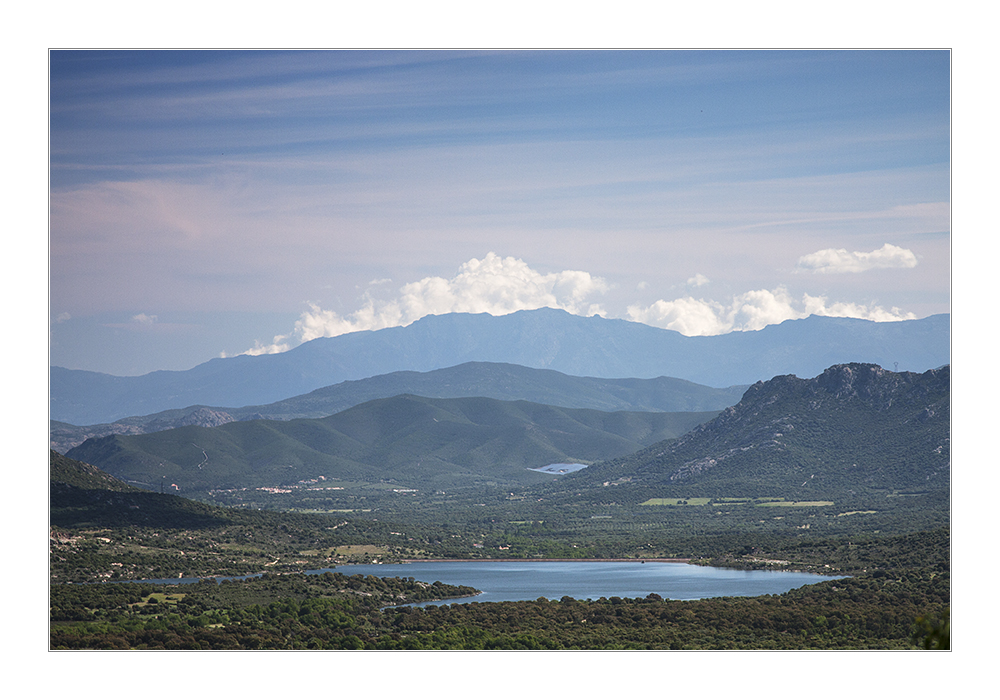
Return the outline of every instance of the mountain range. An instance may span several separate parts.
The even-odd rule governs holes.
[[[286,485],[308,480],[383,483],[421,491],[483,485],[538,486],[552,493],[563,491],[578,500],[581,490],[616,486],[614,499],[629,501],[682,497],[744,498],[777,497],[803,501],[885,499],[910,494],[946,494],[950,485],[950,366],[919,373],[895,373],[872,364],[854,363],[832,366],[811,380],[785,374],[751,386],[737,405],[710,413],[604,412],[480,398],[434,399],[405,395],[364,403],[323,419],[233,422],[216,428],[188,427],[140,436],[112,436],[89,440],[66,456],[95,465],[114,476],[151,487],[163,477],[189,491]],[[572,461],[590,463],[589,467],[555,480],[527,468]]]
[[[63,453],[91,438],[115,434],[135,435],[194,425],[213,427],[240,420],[270,419],[279,420],[325,417],[370,400],[408,394],[432,398],[483,397],[509,401],[522,400],[567,408],[586,408],[603,411],[644,411],[691,412],[718,411],[737,402],[747,387],[739,386],[716,389],[673,378],[635,379],[608,379],[570,376],[553,370],[543,370],[502,363],[469,362],[458,366],[427,372],[404,371],[344,382],[270,404],[235,407],[194,406],[121,419],[109,424],[77,426],[52,420],[50,428],[50,447]]]
[[[50,419],[78,425],[91,425],[191,406],[243,406],[268,404],[348,380],[356,380],[404,370],[429,371],[471,362],[509,363],[585,377],[677,378],[713,387],[747,385],[782,374],[812,376],[837,363],[864,362],[918,373],[950,363],[950,316],[938,315],[917,320],[882,323],[854,319],[813,316],[769,326],[759,331],[735,332],[716,336],[688,337],[672,331],[621,320],[576,316],[556,309],[540,309],[499,316],[460,313],[425,317],[410,325],[312,340],[281,354],[216,358],[186,371],[159,371],[132,378],[54,367],[50,371]]]

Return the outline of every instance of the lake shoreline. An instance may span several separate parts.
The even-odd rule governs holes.
[[[646,558],[642,559],[630,558],[511,558],[485,558],[463,559],[402,559],[397,562],[385,562],[388,563],[398,563],[405,564],[427,562],[448,562],[471,563],[481,562],[486,563],[513,562],[535,562],[582,563],[591,562],[598,563],[602,562],[609,563],[690,563],[691,558]]]
[[[469,586],[484,593],[472,596],[459,596],[448,603],[521,601],[538,599],[559,600],[568,597],[577,600],[596,600],[600,598],[647,598],[652,592],[668,600],[690,600],[719,597],[755,597],[763,595],[779,595],[795,588],[843,577],[801,572],[733,569],[728,567],[698,566],[684,558],[656,559],[627,558],[589,559],[560,558],[536,559],[505,558],[491,559],[411,559],[391,563],[336,566],[333,570],[345,575],[410,578],[429,582],[433,580]],[[442,603],[420,602],[387,607],[421,607]]]

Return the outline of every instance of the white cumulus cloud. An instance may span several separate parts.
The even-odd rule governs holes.
[[[371,286],[362,298],[361,307],[346,316],[313,303],[303,312],[290,333],[276,336],[267,344],[257,343],[243,354],[255,355],[281,353],[309,340],[360,331],[407,325],[427,315],[453,313],[488,313],[495,316],[544,307],[559,308],[577,315],[607,315],[601,306],[591,302],[592,297],[609,291],[608,282],[586,272],[569,270],[545,274],[532,269],[522,260],[511,257],[503,258],[491,252],[481,259],[473,259],[463,264],[453,278],[433,276],[403,285],[392,298],[376,298]],[[893,307],[888,310],[874,303],[869,305],[846,302],[831,302],[825,297],[806,294],[797,299],[781,286],[771,290],[763,289],[748,291],[723,301],[686,296],[668,301],[661,299],[647,306],[628,306],[625,317],[629,320],[676,331],[688,336],[717,335],[730,332],[759,330],[770,325],[814,315],[857,318],[881,322],[914,319],[915,315]],[[690,286],[700,287],[710,282],[706,276],[698,274],[687,281]],[[372,286],[383,286],[389,280],[372,280]]]
[[[800,257],[796,265],[799,270],[823,273],[856,273],[874,269],[899,268],[914,268],[917,264],[916,254],[909,250],[886,243],[882,248],[869,252],[849,252],[845,249],[825,249]]]
[[[857,318],[881,322],[914,319],[916,315],[904,313],[895,307],[887,310],[879,306],[839,302],[830,304],[825,297],[816,297],[805,294],[801,300],[795,300],[783,287],[772,290],[753,290],[734,296],[727,304],[688,296],[670,301],[659,300],[646,307],[635,305],[627,307],[628,320],[676,331],[688,336],[716,335],[730,332],[759,330],[769,325],[813,315]]]
[[[481,260],[475,258],[463,264],[454,278],[430,277],[404,285],[394,299],[382,300],[366,294],[361,308],[344,316],[314,304],[302,314],[292,334],[276,336],[268,346],[258,343],[244,354],[255,355],[282,352],[299,343],[322,337],[331,337],[351,332],[407,325],[427,315],[463,312],[504,315],[518,311],[548,307],[562,309],[574,314],[588,316],[606,313],[601,306],[587,301],[593,296],[607,291],[610,287],[605,281],[586,272],[572,270],[543,274],[529,267],[524,261],[511,257],[502,258],[491,251]]]
[[[292,334],[276,335],[270,344],[264,345],[256,341],[254,347],[238,354],[250,355],[277,354],[291,349],[297,342],[291,342]],[[219,357],[226,357],[230,356],[226,352],[222,352]]]

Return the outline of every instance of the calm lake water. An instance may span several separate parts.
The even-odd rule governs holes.
[[[724,596],[754,596],[783,593],[802,586],[842,577],[778,571],[746,571],[661,562],[545,562],[506,561],[502,562],[418,562],[402,564],[348,565],[312,572],[333,571],[347,575],[361,574],[382,577],[412,577],[419,581],[472,586],[484,592],[479,596],[454,600],[450,602],[482,602],[534,600],[540,597],[556,600],[566,596],[581,600],[605,597],[642,598],[653,592],[667,599],[686,600]]]

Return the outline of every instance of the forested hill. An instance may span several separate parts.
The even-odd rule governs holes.
[[[950,480],[950,367],[919,373],[893,373],[872,364],[835,365],[811,380],[788,375],[752,385],[739,403],[677,440],[657,444],[629,456],[592,466],[587,471],[566,477],[562,484],[567,488],[618,480],[621,485],[662,496],[764,497],[771,496],[806,500],[900,492],[924,493],[948,489]]]
[[[50,449],[50,526],[55,527],[88,527],[92,528],[146,526],[159,527],[200,528],[220,525],[227,520],[223,510],[168,494],[153,493],[125,483],[93,465],[68,458]]]
[[[164,478],[185,494],[221,489],[274,487],[319,479],[388,483],[410,489],[450,489],[478,484],[532,484],[551,478],[529,470],[561,462],[590,462],[631,453],[646,445],[676,437],[716,415],[717,411],[692,413],[638,412],[603,412],[586,409],[567,409],[522,401],[510,402],[481,398],[431,399],[408,395],[367,402],[325,418],[288,421],[242,421],[211,428],[192,426],[136,436],[117,435],[90,439],[67,453],[69,457],[95,464],[118,477],[150,487]]]
[[[50,484],[88,490],[104,490],[116,492],[129,492],[136,493],[143,490],[125,483],[90,464],[70,459],[50,449]]]

